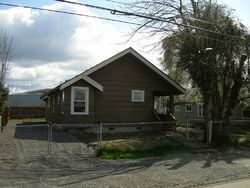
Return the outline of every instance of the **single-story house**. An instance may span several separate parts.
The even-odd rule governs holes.
[[[45,116],[45,102],[40,97],[49,91],[49,89],[42,89],[40,90],[36,90],[13,94],[8,95],[7,103],[6,104],[10,109],[10,118],[14,119],[19,118],[44,118]]]
[[[154,110],[154,102],[157,97],[162,96],[170,96],[170,112],[173,112],[174,104],[174,95],[179,95],[185,93],[185,89],[146,59],[132,48],[128,48],[121,52],[102,62],[54,88],[41,97],[46,101],[46,117],[48,122],[54,124],[84,124],[106,122],[110,123],[129,122],[147,122],[156,121]]]
[[[196,121],[198,122],[204,120],[204,110],[203,103],[201,102],[192,102],[184,101],[180,101],[175,103],[174,111],[175,119],[181,122],[185,122],[188,117],[191,121]],[[250,120],[250,107],[243,108],[242,106],[238,105],[234,110],[232,116],[231,115],[231,120]]]

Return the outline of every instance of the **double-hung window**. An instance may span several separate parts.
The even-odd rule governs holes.
[[[186,110],[184,111],[188,112],[192,112],[192,104],[186,104]]]
[[[72,87],[71,94],[71,114],[80,114],[78,115],[84,114],[88,114],[89,98],[89,88],[87,87]]]
[[[175,111],[180,111],[180,105],[176,105],[175,107]]]
[[[203,104],[199,103],[198,104],[198,117],[205,117],[203,115],[204,111],[204,107]]]

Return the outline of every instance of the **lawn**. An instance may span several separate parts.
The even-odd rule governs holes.
[[[187,152],[188,148],[181,144],[163,144],[161,145],[157,145],[146,148],[134,147],[135,148],[126,147],[122,147],[109,145],[105,145],[101,147],[101,148],[97,150],[96,155],[104,159],[128,159],[140,158],[149,157],[162,156],[173,153],[182,152]]]
[[[235,133],[231,134],[231,143],[233,147],[245,147],[250,148],[250,132],[246,132],[242,133]]]
[[[92,134],[75,131],[77,132],[72,132],[72,134],[92,146],[93,146],[97,156],[104,159],[110,159],[141,158],[146,157],[161,156],[177,152],[187,152],[189,149],[179,142],[178,142],[166,135],[166,133],[156,134],[148,132],[149,133],[128,133],[124,134],[120,133],[112,134],[103,134],[103,140],[101,144],[97,142],[96,134]]]

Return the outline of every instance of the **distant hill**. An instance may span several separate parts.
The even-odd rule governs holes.
[[[40,94],[41,95],[46,93],[50,90],[52,89],[50,89],[46,88],[48,89],[44,89],[36,90],[28,91],[20,93],[14,94],[10,94],[10,96],[13,95],[25,95],[38,94],[39,95]]]
[[[36,90],[28,91],[20,93],[14,94],[10,94],[8,97],[7,104],[10,106],[43,106],[45,105],[44,101],[40,98],[43,94],[47,93],[50,89],[39,89],[41,90]]]

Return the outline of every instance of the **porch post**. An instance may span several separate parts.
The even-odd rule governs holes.
[[[174,96],[172,93],[170,96],[170,113],[173,114],[174,110]]]

